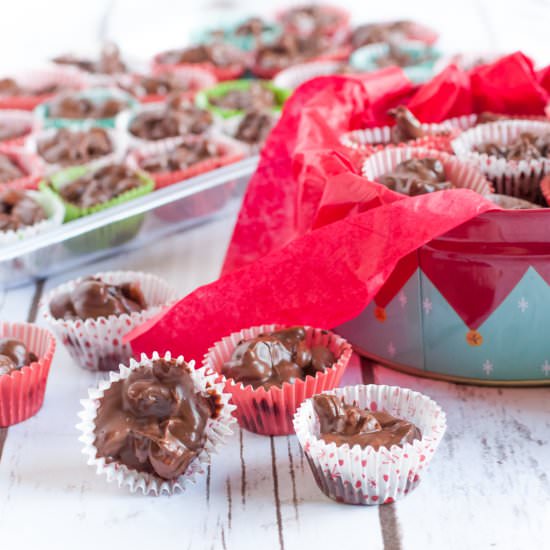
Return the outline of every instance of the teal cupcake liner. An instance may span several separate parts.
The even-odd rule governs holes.
[[[144,173],[137,173],[144,185],[126,192],[104,203],[88,208],[81,208],[62,199],[65,209],[65,223],[106,209],[129,201],[147,194],[153,191],[155,186],[154,182],[149,176]],[[51,176],[48,181],[44,180],[39,184],[39,188],[44,192],[53,194],[60,198],[59,192],[62,187],[88,173],[92,168],[89,166],[78,166],[65,169]]]
[[[80,129],[92,126],[97,126],[107,128],[114,128],[116,116],[114,117],[95,119],[96,118],[74,119],[51,117],[49,113],[52,102],[46,102],[37,106],[34,111],[37,120],[42,128],[75,128]],[[92,102],[97,103],[110,99],[116,99],[126,101],[129,110],[137,105],[137,101],[130,95],[119,90],[106,88],[96,88],[70,94],[80,98],[90,99]]]
[[[227,109],[214,105],[209,101],[213,98],[218,98],[223,96],[233,90],[247,90],[256,80],[243,79],[238,80],[222,82],[211,88],[199,92],[196,97],[196,105],[201,108],[209,110],[216,115],[222,118],[228,118],[244,114],[244,110],[237,110]],[[271,81],[259,81],[269,89],[274,92],[277,102],[277,106],[272,109],[275,112],[279,112],[287,99],[293,91],[275,86]]]
[[[418,84],[425,82],[432,78],[435,73],[434,67],[441,55],[440,51],[432,47],[416,41],[407,41],[395,46],[398,50],[410,55],[415,61],[417,58],[419,63],[402,68],[405,74],[413,83]],[[377,43],[368,45],[355,50],[350,57],[350,65],[359,72],[372,72],[382,69],[377,64],[377,59],[388,54],[390,48],[387,43]],[[428,54],[429,59],[421,60]]]

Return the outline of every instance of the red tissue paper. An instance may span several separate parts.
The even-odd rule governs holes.
[[[497,208],[476,193],[465,189],[441,192],[410,198],[395,193],[360,176],[360,159],[356,153],[340,145],[338,138],[344,132],[358,128],[388,124],[387,109],[399,104],[408,104],[417,116],[428,112],[433,122],[475,111],[481,106],[492,105],[498,112],[542,114],[548,97],[540,84],[529,60],[521,54],[514,54],[467,74],[452,66],[421,88],[415,89],[398,68],[391,68],[364,76],[320,77],[302,85],[288,102],[262,153],[260,164],[249,185],[227,256],[222,277],[214,283],[198,288],[164,313],[129,334],[134,352],[170,351],[197,360],[219,339],[245,327],[266,323],[305,324],[321,328],[331,328],[356,316],[373,299],[399,261],[427,242],[478,215]],[[522,107],[521,96],[535,102],[536,107]],[[510,83],[502,75],[515,75]]]

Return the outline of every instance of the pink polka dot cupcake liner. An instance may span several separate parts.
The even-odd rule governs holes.
[[[0,322],[0,338],[14,338],[23,342],[31,352],[37,356],[38,360],[8,374],[0,375],[0,427],[7,427],[23,421],[35,415],[42,406],[46,389],[47,381],[56,346],[55,338],[48,330],[26,323],[18,323]]]
[[[438,158],[443,165],[447,179],[456,187],[470,189],[485,196],[492,192],[491,184],[477,168],[461,161],[455,157],[440,151],[410,147],[388,147],[383,150],[375,153],[365,159],[362,168],[362,175],[370,181],[376,181],[381,176],[392,170],[400,163],[413,158]]]
[[[295,431],[318,486],[326,496],[341,503],[364,505],[374,505],[391,503],[405,496],[419,484],[433,458],[446,429],[446,415],[435,402],[425,395],[404,388],[381,385],[359,385],[340,388],[327,392],[343,398],[345,403],[375,411],[383,411],[413,423],[421,430],[422,438],[401,446],[394,445],[389,449],[383,447],[377,450],[370,446],[362,449],[358,444],[351,447],[347,444],[338,446],[334,443],[326,444],[319,436],[319,422],[310,398],[299,407],[294,418]]]
[[[309,376],[292,384],[286,382],[280,387],[272,387],[267,390],[262,387],[255,389],[250,385],[245,386],[241,383],[222,376],[225,383],[225,391],[231,394],[233,402],[237,407],[235,415],[240,426],[250,431],[264,435],[284,435],[294,433],[293,417],[296,410],[304,400],[316,394],[337,387],[352,355],[351,345],[340,336],[325,330],[306,327],[306,344],[324,346],[331,350],[337,359],[335,364],[323,373],[317,373],[315,377]],[[261,334],[284,328],[280,325],[263,325],[236,332],[216,343],[204,357],[203,366],[213,370],[221,375],[223,365],[229,360],[240,341],[255,338]]]
[[[78,416],[82,420],[76,427],[81,433],[79,439],[84,445],[82,452],[87,456],[87,463],[95,468],[98,475],[105,476],[108,482],[114,482],[121,488],[126,488],[132,493],[140,492],[145,495],[169,495],[183,492],[191,484],[195,483],[197,476],[204,474],[206,465],[210,463],[212,455],[217,452],[229,436],[233,434],[232,427],[235,421],[231,413],[235,407],[230,402],[230,395],[224,392],[224,386],[215,372],[203,368],[195,369],[195,361],[188,363],[196,391],[210,396],[215,395],[220,406],[216,417],[208,420],[205,429],[205,446],[183,474],[172,480],[163,479],[152,473],[140,472],[118,462],[107,462],[105,458],[98,456],[95,444],[95,423],[101,398],[113,383],[126,379],[132,371],[143,366],[149,366],[161,357],[155,351],[150,358],[143,353],[139,361],[130,358],[128,366],[121,364],[117,372],[109,372],[109,379],[101,381],[97,387],[89,390],[87,399],[81,401],[82,409]],[[168,351],[162,358],[170,361],[172,357]],[[180,356],[175,359],[180,365],[185,360]]]
[[[117,370],[120,363],[128,362],[132,355],[131,345],[123,342],[123,337],[132,330],[159,313],[177,299],[177,292],[160,278],[150,274],[129,271],[100,272],[94,275],[109,283],[120,284],[127,282],[138,282],[143,293],[147,306],[146,310],[116,316],[100,317],[96,319],[74,320],[56,319],[51,314],[49,305],[53,298],[65,292],[70,291],[83,279],[81,278],[66,283],[49,292],[41,303],[42,315],[57,337],[66,347],[74,361],[83,368],[92,371],[106,371]]]
[[[527,120],[504,120],[491,123],[481,124],[464,132],[452,141],[452,145],[454,152],[459,159],[470,164],[480,170],[493,184],[497,193],[514,197],[536,203],[541,201],[540,181],[550,173],[550,158],[522,160],[511,160],[475,151],[475,147],[490,142],[506,145],[516,140],[522,133],[527,132],[537,135],[545,134],[550,132],[550,122]]]
[[[0,110],[0,128],[7,130],[7,133],[13,134],[13,137],[7,137],[0,141],[0,145],[17,146],[22,146],[25,142],[26,138],[31,134],[35,125],[33,114],[28,111],[12,109],[6,109],[4,110]]]

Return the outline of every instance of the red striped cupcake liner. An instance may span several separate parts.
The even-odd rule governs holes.
[[[228,138],[211,136],[207,138],[216,145],[219,156],[201,161],[194,164],[186,169],[169,172],[151,173],[151,177],[155,182],[155,189],[160,189],[241,160],[244,158],[246,151],[239,143]],[[182,143],[190,143],[200,141],[200,136],[190,136],[170,138],[134,148],[128,155],[127,162],[134,170],[144,170],[141,165],[145,159],[156,155],[169,152]]]
[[[35,126],[34,118],[32,113],[28,111],[11,109],[6,109],[4,110],[0,110],[0,126],[8,128],[19,134],[15,137],[8,137],[0,142],[1,145],[16,146],[22,146],[25,142],[26,138],[31,134]]]
[[[24,72],[14,76],[14,80],[20,85],[32,89],[38,89],[46,87],[50,85],[62,85],[75,90],[81,90],[87,87],[87,81],[85,77],[77,71],[71,68],[63,67],[53,65],[47,67],[30,71]],[[36,106],[51,99],[56,94],[43,94],[28,96],[23,95],[11,96],[4,96],[0,97],[0,109],[12,109],[30,111],[34,110]]]
[[[28,152],[13,144],[0,144],[0,154],[5,155],[18,165],[25,175],[21,177],[0,184],[0,189],[4,189],[8,187],[12,189],[37,189],[38,183],[44,176],[45,166],[42,160],[35,154]]]
[[[0,334],[2,338],[14,338],[20,340],[38,357],[38,361],[34,362],[8,374],[0,375],[0,427],[7,427],[23,421],[35,415],[43,404],[47,381],[56,346],[55,338],[48,330],[26,323],[18,323],[0,322]]]
[[[250,385],[245,386],[222,376],[225,381],[225,391],[231,394],[233,403],[237,406],[235,413],[239,425],[248,430],[263,435],[285,435],[294,433],[293,417],[297,409],[304,400],[324,391],[336,388],[339,383],[352,355],[351,345],[344,338],[325,330],[306,327],[306,344],[327,346],[337,358],[337,362],[323,373],[317,373],[315,377],[308,376],[303,380],[298,380],[292,384],[286,382],[280,387],[272,387],[267,390],[262,387],[255,389]],[[281,325],[263,325],[236,332],[216,343],[204,357],[203,366],[208,367],[221,374],[224,363],[230,360],[235,349],[241,341],[254,338],[261,334],[285,328]]]
[[[455,187],[470,189],[485,196],[492,192],[491,184],[476,167],[463,162],[453,156],[440,151],[410,147],[388,147],[383,150],[373,154],[364,161],[362,168],[362,175],[370,181],[376,181],[381,176],[392,170],[400,163],[413,158],[437,158],[442,162],[447,178]]]

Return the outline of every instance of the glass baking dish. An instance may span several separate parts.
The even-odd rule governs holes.
[[[2,247],[0,251],[0,285],[4,288],[11,288],[27,284],[38,278],[44,278],[111,255],[117,255],[144,245],[163,236],[183,230],[235,212],[239,207],[249,179],[258,164],[258,156],[253,156],[242,161],[211,171],[172,185],[131,201],[68,223],[46,233]]]

